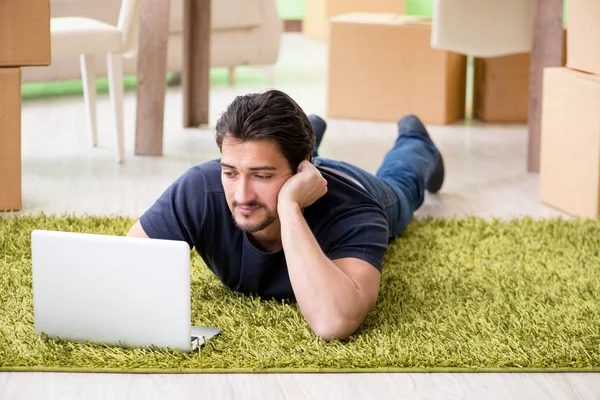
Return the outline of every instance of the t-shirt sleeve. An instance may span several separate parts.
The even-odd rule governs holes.
[[[201,169],[197,167],[193,167],[171,184],[147,211],[141,216],[140,221],[143,229],[150,238],[186,241],[192,249],[200,235],[204,219],[206,195],[205,178]]]
[[[366,207],[366,210],[360,208],[349,211],[344,215],[340,216],[330,223],[322,234],[327,238],[323,250],[329,259],[333,260],[343,258],[351,257],[360,259],[370,263],[380,271],[382,270],[384,256],[388,246],[388,226],[386,218],[382,211],[374,207]]]

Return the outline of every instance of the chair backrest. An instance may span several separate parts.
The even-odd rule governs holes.
[[[138,46],[140,11],[141,0],[122,0],[117,27],[121,31],[122,39],[122,51],[125,57],[132,57],[137,54]]]

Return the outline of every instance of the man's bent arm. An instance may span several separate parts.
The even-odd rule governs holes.
[[[301,311],[314,333],[325,340],[347,337],[354,333],[376,301],[379,287],[380,273],[375,267],[365,261],[353,258],[348,258],[332,261],[323,253],[304,217],[298,203],[279,203],[279,216],[281,223],[282,243],[286,259],[291,284]]]
[[[131,228],[127,234],[128,237],[149,238],[149,237],[144,230],[140,222],[140,220],[138,220]]]

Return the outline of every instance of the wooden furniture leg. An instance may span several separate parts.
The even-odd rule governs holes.
[[[183,53],[182,87],[183,93],[183,127],[195,127],[209,122],[209,82],[210,54],[211,0],[184,0]]]
[[[21,67],[14,68],[0,68],[0,111],[0,211],[18,211],[22,209],[22,169],[21,146]]]
[[[563,0],[534,0],[533,44],[530,61],[528,126],[529,132],[527,172],[539,173],[540,164],[541,120],[543,88],[543,69],[547,67],[561,66],[563,58]]]
[[[164,106],[165,102],[167,61],[167,48],[169,21],[170,0],[141,0],[140,19],[139,46],[137,73],[138,82],[136,95],[137,99],[135,154],[142,155],[162,155],[163,149]]]

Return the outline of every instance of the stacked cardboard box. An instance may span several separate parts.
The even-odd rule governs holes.
[[[481,58],[475,57],[474,62],[473,108],[473,117],[486,122],[526,122],[528,118],[528,99],[529,85],[530,53],[525,53],[498,57]]]
[[[0,210],[20,210],[22,206],[21,183],[21,66],[42,66],[50,64],[50,0],[0,0]]]
[[[569,25],[566,67],[546,68],[544,72],[541,136],[540,173],[540,202],[574,216],[596,218],[600,215],[600,23],[600,0],[568,0],[567,7]]]
[[[473,112],[473,117],[486,122],[511,122],[526,123],[528,119],[529,95],[530,53],[523,53],[498,57],[474,58]],[[563,39],[563,67],[566,63],[566,30],[564,30]]]
[[[329,20],[333,17],[344,14],[356,12],[388,13],[403,14],[405,5],[403,0],[371,0],[367,1],[363,0],[305,0],[304,9],[304,16],[302,24],[304,36],[314,40],[327,40],[329,36]]]
[[[431,48],[431,20],[392,14],[362,13],[351,13],[332,18],[329,45],[328,96],[328,116],[336,118],[363,119],[385,121],[395,121],[404,114],[415,113],[427,124],[446,124],[464,117],[466,78],[466,56]]]

